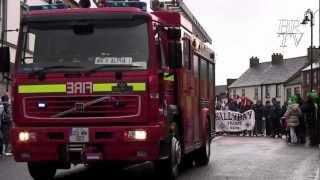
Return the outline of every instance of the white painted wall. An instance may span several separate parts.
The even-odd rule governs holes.
[[[242,89],[245,89],[245,97],[246,97],[254,101],[255,102],[257,101],[255,100],[260,100],[261,98],[261,93],[260,86],[254,86],[250,87],[236,88],[231,88],[230,89],[230,93],[229,93],[232,97],[233,95],[233,90],[235,89],[236,91],[236,95],[240,96],[241,98],[242,96]],[[255,88],[258,88],[258,99],[255,99]]]
[[[242,94],[242,89],[245,89],[245,96],[255,102],[258,100],[261,100],[261,86],[253,86],[249,87],[235,88],[230,88],[230,92],[229,93],[232,97],[233,93],[233,89],[236,89],[236,94],[240,96],[241,98]],[[280,84],[280,90],[279,97],[276,97],[276,85],[269,85],[270,87],[270,96],[268,97],[266,97],[266,90],[265,86],[262,86],[263,97],[262,98],[263,103],[264,105],[266,101],[270,101],[270,103],[273,97],[274,97],[279,101],[282,106],[286,99],[285,89],[283,84]],[[255,88],[258,88],[258,97],[256,100],[255,97]]]

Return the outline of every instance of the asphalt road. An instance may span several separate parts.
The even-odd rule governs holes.
[[[287,145],[282,139],[276,139],[257,137],[220,137],[213,142],[212,147],[212,158],[209,165],[205,167],[195,167],[184,171],[177,180],[193,180],[197,179],[206,180],[296,180],[314,180],[319,177],[320,155],[318,148],[308,148],[303,146]],[[132,180],[137,179],[141,180],[148,179],[153,179],[152,165],[148,164],[134,166],[123,170],[109,172],[108,169],[95,170],[82,166],[77,166],[67,171],[59,171],[56,177],[57,180],[86,179],[92,180],[109,179],[128,179]],[[22,163],[16,163],[9,157],[0,160],[0,180],[31,180],[26,168],[26,165]]]

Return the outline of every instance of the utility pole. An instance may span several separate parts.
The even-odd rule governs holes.
[[[311,65],[310,76],[311,74],[310,79],[310,92],[312,92],[313,88],[314,75],[313,68],[313,34],[314,18],[314,12],[310,9],[309,9],[305,12],[305,16],[303,22],[300,24],[304,24],[304,25],[308,23],[309,22],[310,22],[311,36],[310,54],[310,63]]]

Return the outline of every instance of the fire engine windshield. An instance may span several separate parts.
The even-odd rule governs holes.
[[[72,21],[37,23],[31,23],[25,26],[23,30],[23,51],[18,71],[21,72],[29,72],[44,69],[53,66],[61,66],[62,68],[53,68],[49,71],[61,72],[68,71],[88,71],[95,69],[99,71],[126,70],[142,70],[147,68],[149,56],[149,49],[147,23],[145,19],[135,19],[137,20],[105,21]],[[80,67],[78,68],[63,68],[64,67]]]

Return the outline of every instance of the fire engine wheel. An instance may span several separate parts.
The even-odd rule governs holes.
[[[177,177],[179,173],[179,170],[181,162],[182,153],[181,144],[177,137],[172,136],[170,140],[170,153],[168,159],[164,160],[160,160],[156,162],[155,161],[155,166],[156,174],[162,179],[171,180],[175,180]]]
[[[189,169],[193,167],[194,157],[193,158],[192,154],[186,154],[182,157],[181,162],[181,166],[180,164],[181,169],[180,167],[181,170],[185,170]]]
[[[198,150],[195,155],[195,160],[196,164],[200,166],[204,166],[208,164],[210,160],[211,152],[211,148],[210,144],[211,144],[209,137],[209,134],[206,139],[206,141],[205,145]]]
[[[28,165],[28,169],[30,174],[34,180],[42,180],[47,179],[45,180],[52,179],[53,179],[55,175],[57,169],[54,166],[47,163],[33,163],[29,162]]]

